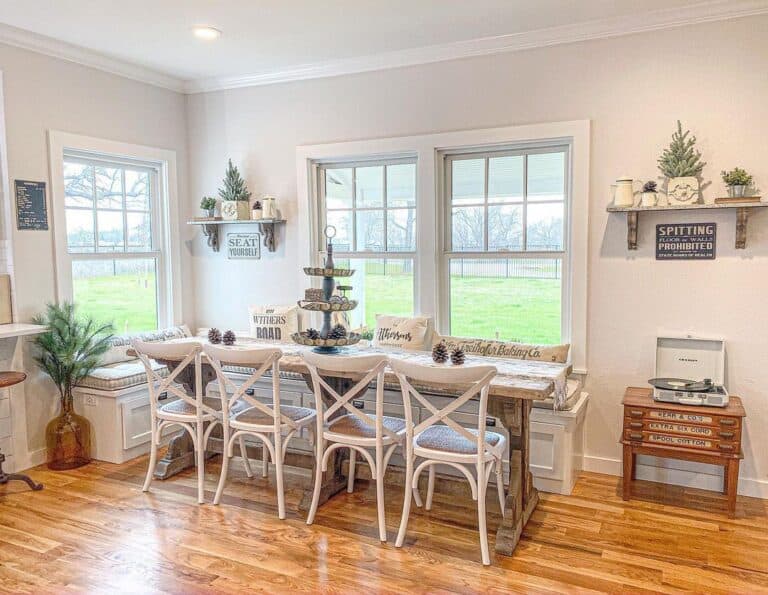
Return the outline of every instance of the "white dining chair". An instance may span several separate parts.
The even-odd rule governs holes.
[[[359,454],[369,464],[372,478],[376,481],[379,537],[382,542],[387,541],[384,494],[384,478],[387,466],[394,451],[404,441],[406,420],[383,415],[384,372],[389,359],[384,355],[327,355],[306,351],[301,354],[311,374],[317,410],[315,481],[312,501],[306,524],[312,524],[316,515],[322,483],[323,474],[327,469],[329,458],[337,449],[350,448],[350,476],[348,480],[348,492],[353,487],[355,455]],[[365,393],[372,380],[376,381],[375,415],[368,414],[354,407],[351,400]],[[324,380],[323,375],[337,376],[342,374],[354,377],[355,384],[343,394],[339,393]],[[324,404],[323,394],[328,395],[330,404]]]
[[[229,464],[235,442],[239,442],[247,473],[251,477],[244,440],[246,435],[259,439],[263,446],[263,475],[267,477],[269,457],[274,462],[277,483],[278,515],[281,520],[285,518],[284,476],[283,471],[284,459],[290,440],[304,428],[310,427],[317,414],[313,409],[293,406],[280,406],[280,393],[279,361],[283,354],[279,348],[257,347],[225,347],[206,345],[204,351],[208,361],[215,371],[218,379],[222,414],[218,421],[223,426],[223,448],[221,474],[214,500],[215,505],[219,505],[226,482]],[[261,402],[251,394],[253,387],[268,371],[271,372],[272,388],[272,406]],[[224,364],[255,369],[241,385],[235,384],[223,371]],[[236,407],[241,403],[247,406],[241,410]]]
[[[406,417],[406,471],[404,503],[396,547],[403,547],[412,498],[421,506],[418,490],[419,475],[427,468],[429,473],[425,510],[431,510],[434,491],[436,465],[447,465],[461,472],[469,482],[473,500],[477,501],[482,564],[490,565],[486,519],[486,490],[491,473],[495,472],[500,506],[503,516],[505,499],[502,472],[502,462],[507,440],[502,434],[485,430],[489,387],[498,370],[492,366],[464,366],[458,367],[426,365],[411,362],[391,360],[390,365],[400,381]],[[413,385],[437,387],[469,386],[460,397],[453,399],[444,407],[438,408]],[[463,427],[450,417],[459,408],[479,394],[477,429]],[[411,395],[431,414],[417,425],[411,418]],[[416,468],[416,459],[422,459]]]
[[[143,487],[144,492],[149,491],[157,460],[157,453],[164,428],[172,426],[180,426],[190,435],[196,456],[198,483],[198,503],[204,503],[204,464],[207,441],[214,423],[218,416],[216,403],[203,398],[204,389],[202,385],[201,362],[202,344],[190,341],[175,343],[133,341],[132,345],[146,371],[150,398],[151,432],[151,441],[149,466]],[[195,394],[191,397],[177,382],[178,377],[188,366],[194,366]],[[152,363],[153,359],[180,362],[167,377],[163,377]],[[161,403],[160,396],[169,393],[178,398],[167,404]],[[205,423],[209,424],[206,430]]]

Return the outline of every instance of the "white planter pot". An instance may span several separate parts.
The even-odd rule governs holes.
[[[700,191],[699,190],[699,182],[697,178],[692,176],[688,177],[678,177],[669,179],[667,189],[667,194],[669,205],[676,205],[695,204],[699,202]]]
[[[250,220],[250,205],[248,201],[222,201],[221,206],[221,215],[223,220],[231,221],[236,220]]]
[[[641,206],[646,207],[652,207],[657,205],[657,193],[653,192],[643,192],[641,196]]]
[[[747,187],[746,185],[731,185],[727,186],[728,196],[734,198],[740,198],[745,196]]]

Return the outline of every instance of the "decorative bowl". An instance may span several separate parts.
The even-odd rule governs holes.
[[[306,275],[310,276],[333,277],[349,277],[353,275],[355,271],[354,269],[328,268],[317,267],[304,267],[303,270]]]
[[[290,336],[295,343],[306,346],[319,347],[340,347],[354,345],[358,343],[361,339],[360,335],[356,333],[349,333],[347,337],[339,339],[324,339],[320,338],[316,339],[311,339],[302,335],[301,333],[295,333]]]
[[[335,302],[317,301],[299,300],[297,303],[300,308],[309,311],[333,311],[331,312],[340,311],[350,311],[357,307],[358,303],[356,300],[352,300],[345,302]]]

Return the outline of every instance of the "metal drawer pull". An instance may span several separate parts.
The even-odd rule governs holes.
[[[254,396],[255,394],[255,389],[253,388],[248,388],[250,389],[246,389],[245,394],[249,396]]]
[[[635,440],[642,440],[643,436],[642,433],[630,433],[630,439]]]
[[[358,409],[364,409],[365,403],[363,400],[353,400],[352,403],[353,407],[357,408]]]
[[[643,411],[641,410],[630,410],[630,412],[629,412],[631,417],[642,417],[643,415]]]
[[[168,398],[168,394],[167,392],[163,392],[158,395],[158,401],[162,401],[167,399]]]
[[[725,439],[730,439],[734,438],[734,432],[720,432],[718,437]]]
[[[489,427],[496,427],[496,420],[494,417],[488,416],[486,418],[486,426]]]
[[[722,450],[733,450],[734,448],[734,446],[730,444],[719,444],[719,448]]]
[[[629,425],[630,428],[635,429],[642,429],[643,425],[642,422],[630,422]]]
[[[720,419],[720,423],[721,425],[730,426],[735,426],[736,424],[736,420],[727,418],[723,419]]]

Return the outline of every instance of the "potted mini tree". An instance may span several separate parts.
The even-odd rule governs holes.
[[[207,217],[212,218],[214,217],[214,215],[216,204],[216,199],[213,197],[205,196],[201,199],[200,208],[206,213]]]
[[[221,215],[224,220],[246,220],[250,219],[250,215],[249,201],[251,194],[248,190],[245,181],[241,176],[238,168],[234,166],[230,158],[223,182],[223,186],[219,191],[219,195],[222,200],[221,211]]]
[[[60,414],[46,425],[46,442],[48,454],[48,467],[55,470],[72,469],[90,463],[90,423],[86,418],[76,414],[73,408],[73,391],[100,363],[102,357],[111,347],[112,325],[99,325],[89,318],[77,318],[74,305],[66,302],[59,305],[49,304],[44,314],[35,318],[34,322],[47,328],[46,332],[37,336],[34,342],[38,349],[35,361],[57,386],[60,397]]]
[[[706,163],[701,161],[701,153],[694,149],[696,142],[696,136],[690,136],[690,131],[682,131],[681,121],[677,121],[677,130],[672,136],[672,140],[669,147],[665,149],[658,161],[660,171],[668,179],[667,190],[667,197],[670,204],[693,204],[699,202],[699,177]]]
[[[752,183],[753,179],[752,175],[748,174],[744,169],[737,167],[729,171],[722,171],[721,176],[727,187],[728,196],[734,198],[739,198],[744,197],[747,189]]]

